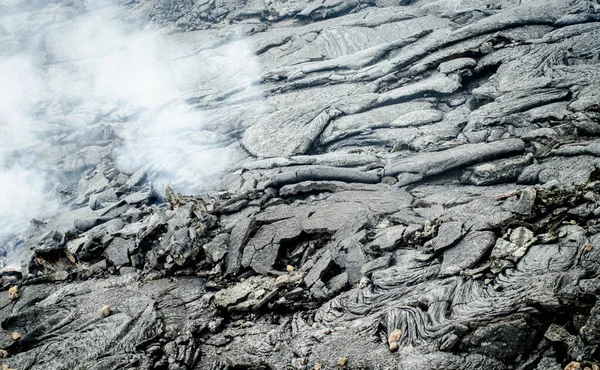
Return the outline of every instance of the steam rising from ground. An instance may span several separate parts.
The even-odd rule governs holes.
[[[39,141],[36,134],[36,123],[33,117],[36,106],[44,97],[40,75],[30,60],[22,56],[17,56],[0,60],[0,241],[9,234],[23,232],[28,226],[31,218],[44,218],[52,215],[59,210],[59,204],[56,197],[52,196],[47,176],[29,156],[21,154]]]
[[[84,136],[74,144],[66,139],[72,134],[100,124],[110,126],[121,139],[121,144],[113,147],[106,161],[113,161],[122,172],[131,173],[143,167],[148,168],[149,177],[159,192],[169,183],[178,191],[189,193],[210,189],[229,163],[226,136],[205,129],[205,124],[215,119],[211,112],[192,111],[185,99],[195,95],[218,95],[239,85],[248,89],[260,73],[252,54],[242,40],[214,49],[203,49],[202,41],[174,37],[160,30],[142,30],[138,23],[123,20],[129,14],[123,14],[123,8],[109,6],[92,11],[67,9],[58,5],[47,5],[53,9],[26,16],[0,15],[0,22],[5,38],[18,45],[15,53],[0,52],[0,245],[4,235],[22,232],[32,219],[44,219],[64,209],[64,198],[59,197],[57,189],[64,186],[64,168],[80,168],[67,164],[80,155],[77,150],[92,144]],[[55,16],[52,20],[38,18],[45,13]],[[209,81],[200,87],[198,81]]]

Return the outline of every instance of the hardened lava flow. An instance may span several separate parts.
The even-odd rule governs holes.
[[[0,239],[4,252],[0,306],[0,363],[3,369],[171,370],[196,369],[600,370],[600,357],[600,67],[600,3],[587,0],[428,0],[168,1],[14,0],[0,5]]]

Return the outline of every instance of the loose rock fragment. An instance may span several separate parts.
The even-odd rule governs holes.
[[[5,350],[4,349],[0,349],[0,358],[7,358],[9,355],[9,353]]]
[[[576,370],[581,368],[581,364],[578,362],[572,361],[563,369],[566,370]]]
[[[8,291],[9,297],[10,300],[12,301],[16,300],[20,298],[20,293],[19,286],[15,285],[15,286],[10,287]]]
[[[395,329],[389,334],[388,338],[388,342],[390,351],[395,351],[397,350],[399,346],[399,342],[402,335],[402,331],[399,329]]]
[[[102,308],[102,315],[103,317],[107,317],[111,314],[111,310],[110,306],[107,305]]]
[[[392,341],[399,342],[402,332],[400,329],[396,329],[390,333],[389,338],[388,336],[388,341]]]
[[[16,332],[12,332],[12,334],[11,335],[14,341],[19,341],[21,338],[22,337],[20,333]]]
[[[444,252],[444,259],[441,268],[441,273],[446,274],[452,274],[460,272],[460,270],[473,267],[495,244],[496,240],[495,234],[490,231],[473,231],[468,233],[458,244]]]
[[[532,211],[537,195],[536,189],[530,187],[522,190],[519,194],[518,199],[511,199],[507,200],[503,206],[503,208],[511,212],[521,215],[529,215]]]
[[[362,277],[359,282],[358,287],[359,285],[359,289],[362,289],[366,287],[371,284],[371,280],[367,277]]]
[[[342,367],[346,366],[347,362],[348,361],[346,357],[342,357],[338,359],[338,365]]]
[[[434,250],[437,251],[448,247],[453,244],[461,238],[465,233],[462,222],[447,222],[440,225],[437,236],[432,240],[432,245]]]
[[[564,328],[560,326],[552,323],[544,335],[545,338],[553,342],[560,342],[565,344],[571,346],[575,343],[576,337],[572,335]]]
[[[443,351],[447,351],[453,348],[460,340],[460,339],[455,333],[451,333],[447,335],[442,339],[442,343],[440,345],[440,350]]]

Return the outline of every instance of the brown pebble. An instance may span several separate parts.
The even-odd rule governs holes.
[[[111,314],[111,310],[110,306],[107,305],[102,308],[102,315],[103,317],[107,317]]]
[[[13,340],[18,341],[20,340],[22,336],[17,332],[12,332],[12,336]]]
[[[314,369],[315,370],[320,370],[323,366],[323,364],[319,362],[315,364]]]
[[[584,370],[593,370],[589,367],[585,367]]]
[[[282,345],[279,341],[278,343],[275,344],[273,351],[277,352],[278,351],[281,349]]]
[[[1,369],[4,370],[14,370],[13,368],[9,368],[9,366],[5,364],[2,364],[2,365]]]
[[[5,350],[4,349],[0,349],[0,358],[7,358],[9,355],[9,353]]]
[[[306,365],[308,361],[306,358],[300,358],[299,361],[301,365]]]
[[[600,367],[598,365],[594,364],[592,364],[592,370],[600,370]]]
[[[20,298],[20,295],[19,286],[15,285],[15,286],[10,287],[8,291],[9,297],[10,300],[12,301],[16,300]]]
[[[585,246],[584,250],[587,252],[589,252],[593,250],[593,246],[590,244],[589,244]]]
[[[577,221],[576,220],[572,220],[569,222],[573,225],[577,225]]]
[[[393,352],[397,350],[398,350],[399,346],[398,342],[393,342],[389,343],[389,350]]]
[[[399,342],[402,332],[400,329],[396,329],[390,333],[388,337],[388,343],[395,342]]]
[[[338,359],[338,365],[342,367],[346,366],[347,362],[347,358],[346,357],[342,357]]]
[[[566,370],[576,370],[581,368],[581,364],[578,362],[572,361],[563,369]]]
[[[331,334],[332,332],[332,330],[328,328],[327,328],[323,330],[323,333],[327,335]]]
[[[293,272],[295,270],[294,266],[290,265],[287,265],[286,270],[289,272]]]

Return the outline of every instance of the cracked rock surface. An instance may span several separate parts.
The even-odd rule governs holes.
[[[123,24],[127,33],[140,25],[154,31],[161,64],[174,71],[186,70],[168,103],[152,109],[115,97],[107,102],[51,96],[38,107],[38,131],[50,138],[44,144],[16,148],[14,153],[40,165],[58,181],[62,211],[7,241],[0,304],[0,362],[14,369],[335,369],[598,369],[600,359],[600,146],[600,4],[589,0],[449,0],[301,0],[297,1],[141,0],[91,5],[85,1],[14,1],[0,6],[2,17],[19,35],[0,29],[0,54],[5,58],[35,45],[47,76],[74,73],[103,56],[99,50],[73,51],[65,34],[102,15]],[[180,135],[195,142],[173,154],[181,157],[170,187],[157,186],[155,179],[166,167],[151,161],[131,169],[121,166],[115,154],[134,135],[143,135],[147,117],[177,104],[185,106],[187,117],[204,121],[201,129],[184,125]],[[253,68],[241,62],[224,68],[226,56],[243,49]],[[202,182],[184,169],[203,163]],[[170,128],[141,139],[147,147]],[[181,194],[176,184],[191,183],[193,191]],[[172,45],[185,45],[186,54],[174,50]]]

